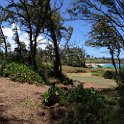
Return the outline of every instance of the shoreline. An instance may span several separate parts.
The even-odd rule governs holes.
[[[106,67],[104,68],[108,67],[112,67],[113,68],[114,67],[112,63],[87,63],[86,66],[91,67],[99,67],[97,66]],[[124,63],[121,63],[121,66],[124,66]],[[118,67],[118,63],[116,63],[116,67]]]

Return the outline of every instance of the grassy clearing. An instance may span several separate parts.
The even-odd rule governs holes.
[[[79,82],[85,83],[89,83],[98,88],[113,88],[117,86],[115,81],[110,79],[105,79],[101,76],[94,76],[93,77],[92,72],[96,72],[99,71],[103,72],[107,70],[112,70],[114,69],[106,68],[88,68],[76,67],[66,66],[62,66],[63,72],[70,78],[74,80],[81,81]]]
[[[72,79],[75,80],[85,83],[90,83],[94,85],[95,87],[102,88],[113,88],[117,86],[116,82],[113,80],[109,79],[105,79],[102,77],[100,77],[92,76],[92,73],[67,73],[67,76]]]
[[[67,66],[63,65],[62,67],[63,73],[85,73],[95,71],[99,71],[99,70],[103,71],[110,70],[114,70],[110,68],[89,68],[77,67]]]
[[[85,73],[90,71],[91,69],[88,68],[78,67],[67,66],[63,65],[62,68],[63,72],[66,73]]]

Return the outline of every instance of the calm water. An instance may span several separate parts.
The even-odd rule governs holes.
[[[104,68],[114,68],[113,64],[109,63],[105,63],[103,64],[97,64],[92,67],[97,68],[99,67],[97,66],[100,66]],[[117,69],[119,66],[119,64],[116,64]],[[124,64],[121,64],[121,66],[124,66]]]

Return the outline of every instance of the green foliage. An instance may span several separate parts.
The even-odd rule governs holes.
[[[101,115],[104,110],[106,101],[103,95],[99,92],[92,89],[85,89],[81,86],[83,85],[79,85],[79,86],[73,89],[71,89],[65,94],[66,100],[65,98],[65,103],[67,107],[67,113],[63,121],[64,124],[92,124],[90,123],[94,124],[101,123],[102,121],[102,115]]]
[[[65,65],[76,67],[85,67],[85,50],[78,47],[74,47],[64,50],[64,55],[62,57],[62,63]]]
[[[6,77],[10,77],[12,80],[24,83],[25,82],[29,83],[30,84],[43,84],[44,82],[42,78],[42,77],[39,76],[39,74],[32,70],[28,67],[25,65],[13,62],[12,63],[5,65],[5,67],[3,69],[3,75]]]
[[[67,124],[98,124],[105,123],[105,122],[108,118],[107,119],[106,115],[109,110],[110,109],[107,109],[108,102],[104,96],[103,96],[101,92],[97,91],[96,91],[93,89],[84,89],[82,85],[80,85],[76,87],[71,89],[66,90],[58,88],[54,86],[53,86],[50,88],[49,88],[48,92],[47,92],[42,95],[43,97],[43,102],[46,106],[50,106],[53,105],[58,102],[66,107],[66,113],[62,121],[62,123]]]
[[[72,84],[73,83],[72,79],[71,79],[65,75],[64,74],[62,75],[61,76],[59,79],[60,82],[65,85]]]
[[[43,99],[43,103],[47,106],[51,106],[55,104],[57,102],[56,89],[54,86],[51,86],[48,90],[47,92],[46,92],[42,95]]]
[[[54,75],[53,72],[54,74],[52,66],[49,64],[40,63],[39,65],[38,63],[38,72],[40,75],[44,75],[44,77],[49,78],[47,77],[52,77]]]
[[[124,67],[122,67],[120,71],[122,72],[117,76],[116,75],[116,79],[115,79],[118,85],[118,89],[119,88],[123,89],[124,87]]]
[[[115,73],[112,71],[108,70],[104,72],[103,77],[107,79],[114,79],[115,77]]]
[[[68,90],[68,92],[66,96],[67,102],[69,103],[76,102],[77,103],[82,102],[88,104],[86,105],[91,104],[97,104],[96,106],[100,106],[98,104],[103,104],[102,103],[104,98],[101,94],[100,92],[96,91],[93,89],[85,89],[84,90],[83,85],[80,85],[75,88],[71,88],[73,89]],[[98,101],[97,103],[95,102]]]
[[[92,73],[93,76],[103,76],[104,72],[104,70],[100,69],[98,70],[93,70]]]

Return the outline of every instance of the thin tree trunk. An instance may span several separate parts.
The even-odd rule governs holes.
[[[117,56],[119,67],[119,76],[121,73],[121,61],[119,55],[120,57],[120,50],[118,50]]]
[[[33,43],[32,34],[32,30],[31,26],[29,26],[30,30],[29,34],[30,46],[30,50],[28,60],[28,62],[30,66],[33,66]]]
[[[0,26],[1,38],[3,38],[4,48],[5,46],[4,50],[5,48],[5,56],[7,56],[8,51],[7,46],[6,39],[3,32],[2,27]]]
[[[37,49],[37,35],[34,41],[33,50],[33,62],[34,70],[37,70],[38,69],[36,61],[36,56],[37,52],[36,47]]]
[[[114,51],[112,50],[110,50],[111,57],[112,63],[114,67],[116,75],[118,75],[118,70],[117,72],[116,64],[114,60]]]
[[[59,78],[60,78],[60,77],[62,74],[61,66],[61,62],[59,53],[59,49],[56,36],[55,30],[52,28],[51,29],[51,36],[53,41],[54,47],[55,58],[54,63],[54,72],[56,77]]]
[[[19,48],[18,52],[19,56],[20,63],[21,62],[23,62],[23,59],[21,51],[22,51],[21,44],[19,38],[17,26],[16,25],[15,30],[16,39],[15,39],[17,44]]]

